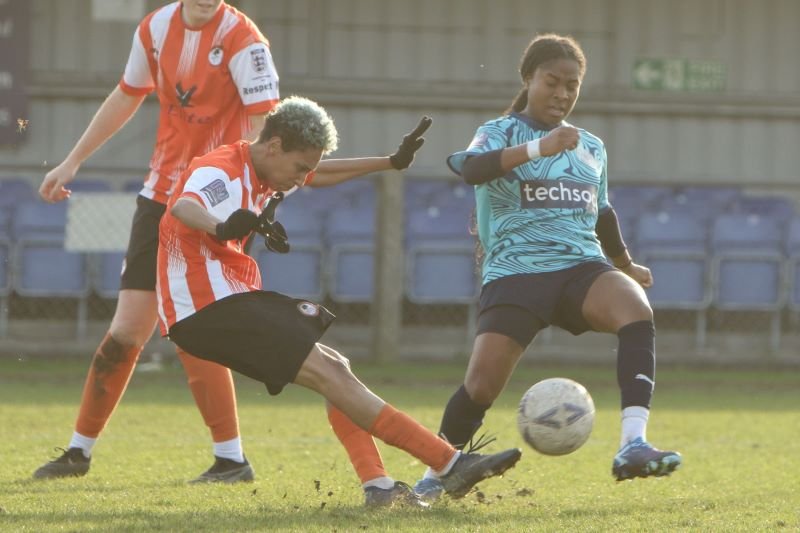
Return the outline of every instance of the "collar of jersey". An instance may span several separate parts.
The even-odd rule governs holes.
[[[217,26],[224,13],[226,5],[225,2],[222,2],[214,15],[208,22],[196,27],[190,26],[185,22],[182,16],[182,11],[183,7],[182,4],[176,12],[178,18],[184,29],[191,31],[202,31],[204,28]]]
[[[528,116],[518,112],[513,112],[509,115],[523,122],[532,128],[538,130],[542,130],[549,131],[563,124],[548,126],[540,122],[539,122]]]

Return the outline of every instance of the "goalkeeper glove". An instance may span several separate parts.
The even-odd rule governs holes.
[[[244,238],[249,234],[257,227],[259,220],[257,215],[251,211],[246,209],[238,209],[231,214],[225,222],[221,222],[217,224],[215,232],[217,239],[224,241]]]
[[[408,168],[412,163],[414,159],[415,153],[423,144],[425,139],[420,136],[432,125],[432,119],[427,116],[423,116],[414,130],[403,137],[403,139],[396,152],[389,156],[391,165],[396,169],[400,170]]]

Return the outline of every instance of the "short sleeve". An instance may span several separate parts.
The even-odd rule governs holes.
[[[495,150],[508,147],[508,137],[495,121],[483,125],[479,127],[468,147],[463,151],[456,152],[450,155],[447,160],[447,164],[452,171],[460,176],[462,171],[463,165],[468,157]]]
[[[217,167],[199,167],[192,172],[185,185],[181,197],[187,197],[197,200],[213,215],[224,222],[234,211],[242,207],[242,199],[243,193],[241,180],[232,181],[226,173]]]
[[[145,49],[141,39],[141,26],[135,32],[127,64],[121,80],[119,84],[120,88],[127,94],[135,96],[149,94],[154,88],[154,82],[150,71],[150,67]]]
[[[230,60],[229,67],[233,80],[238,89],[241,100],[245,107],[248,114],[264,113],[270,110],[279,99],[279,78],[268,46],[263,42],[255,42],[238,51]]]

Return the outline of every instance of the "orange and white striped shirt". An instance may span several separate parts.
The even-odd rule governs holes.
[[[271,190],[257,178],[251,158],[248,141],[240,141],[231,145],[225,145],[204,156],[194,159],[179,182],[160,223],[157,268],[157,283],[158,309],[161,333],[165,336],[173,324],[192,315],[211,303],[234,294],[261,290],[261,277],[256,261],[243,251],[244,241],[220,241],[205,231],[190,228],[172,215],[169,208],[180,198],[190,198],[199,202],[219,220],[224,221],[235,211],[242,208],[259,213]]]
[[[140,194],[159,203],[166,203],[178,178],[193,158],[205,154],[219,146],[235,142],[250,133],[249,115],[262,114],[271,110],[279,99],[279,80],[270,52],[268,42],[251,20],[233,7],[223,3],[210,21],[199,28],[190,28],[182,19],[180,2],[174,2],[152,12],[143,19],[135,32],[128,62],[119,85],[120,89],[129,95],[141,95],[156,91],[160,104],[160,116],[154,151],[149,164],[150,170]]]

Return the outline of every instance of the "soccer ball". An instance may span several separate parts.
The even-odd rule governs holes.
[[[524,440],[538,452],[548,455],[565,455],[576,450],[586,442],[592,430],[595,411],[594,403],[586,388],[571,379],[563,378],[552,378],[540,381],[529,388],[520,401],[517,420],[518,428]]]

